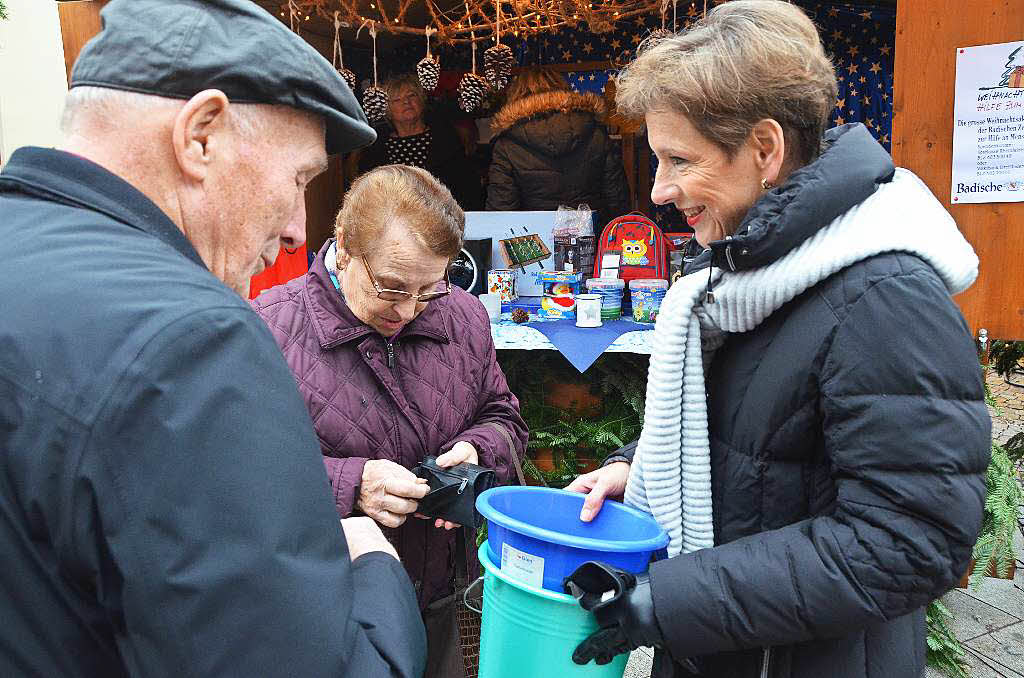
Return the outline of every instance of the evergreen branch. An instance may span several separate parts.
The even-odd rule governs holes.
[[[9,18],[4,0],[0,0],[0,20],[5,20]]]
[[[975,564],[969,578],[971,587],[976,589],[990,572],[996,576],[1005,577],[1016,558],[1014,535],[1019,526],[1019,509],[1024,500],[1024,495],[1012,460],[1006,449],[994,443],[991,449],[991,459],[986,474],[986,493],[981,530],[972,552]]]
[[[939,599],[931,602],[926,609],[926,622],[928,633],[926,640],[927,644],[927,660],[928,664],[954,678],[969,678],[964,649],[948,625],[946,620],[954,618],[952,614]]]

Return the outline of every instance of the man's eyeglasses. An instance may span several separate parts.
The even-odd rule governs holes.
[[[415,294],[406,291],[383,288],[376,279],[365,257],[359,257],[363,263],[370,280],[377,292],[377,298],[388,302],[399,303],[411,300],[418,302],[428,302],[447,295],[451,292],[451,285],[447,268],[446,267],[444,281],[437,283],[437,289],[425,293]]]

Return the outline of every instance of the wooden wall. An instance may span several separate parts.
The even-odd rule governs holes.
[[[981,259],[980,277],[973,287],[956,298],[973,332],[985,327],[992,338],[1024,340],[1024,203],[950,205],[955,53],[957,47],[1024,40],[1024,14],[1020,0],[898,0],[897,13],[892,154],[897,165],[907,167],[920,176],[949,210]]]
[[[307,242],[310,249],[318,249],[328,237],[332,237],[334,218],[340,206],[345,180],[341,159],[332,156],[328,170],[311,183],[306,194],[307,222]],[[101,25],[99,13],[108,0],[79,0],[58,3],[66,66],[69,79],[73,64],[85,43],[100,31]],[[331,40],[323,36],[309,33],[303,36],[320,52],[330,59]]]
[[[65,61],[69,83],[72,66],[85,43],[101,30],[101,23],[99,13],[108,0],[78,0],[66,2],[58,2],[58,8],[64,49]]]

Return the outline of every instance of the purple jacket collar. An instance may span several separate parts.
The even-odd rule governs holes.
[[[321,347],[326,350],[365,336],[375,334],[376,330],[364,323],[355,316],[335,287],[325,266],[324,257],[334,239],[329,239],[316,255],[306,277],[304,293],[307,299],[307,307],[313,320],[313,328]],[[446,326],[446,321],[452,296],[447,296],[429,303],[424,311],[398,332],[392,340],[412,336],[420,336],[448,344],[450,340]]]

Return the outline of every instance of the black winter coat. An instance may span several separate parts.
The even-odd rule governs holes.
[[[397,560],[379,552],[350,561],[307,410],[278,347],[265,326],[244,301],[211,274],[184,235],[156,205],[125,181],[83,158],[54,150],[26,148],[14,152],[0,178],[0,296],[0,531],[0,676],[421,676],[425,663],[425,636],[411,583]]]
[[[718,678],[919,678],[925,665],[924,605],[949,590],[965,571],[981,520],[991,429],[977,356],[964,319],[934,269],[914,255],[891,253],[872,257],[840,271],[784,305],[753,331],[731,335],[715,354],[707,379],[716,547],[652,564],[651,579],[656,615],[673,658],[693,657],[703,676]],[[892,161],[861,125],[830,130],[824,155],[753,207],[735,239],[715,243],[702,259],[726,270],[747,270],[774,262],[893,177]],[[677,665],[675,676],[691,675]]]
[[[584,202],[595,211],[595,227],[599,231],[610,219],[628,212],[628,194],[620,151],[609,138],[598,117],[604,108],[601,100],[594,95],[560,91],[532,95],[508,104],[496,114],[493,123],[496,133],[489,176],[486,209],[490,211],[507,210],[554,210],[563,204],[574,208]]]

